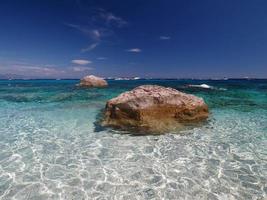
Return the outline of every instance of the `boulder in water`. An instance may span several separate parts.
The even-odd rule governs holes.
[[[174,130],[189,122],[198,122],[207,118],[208,116],[208,107],[202,98],[180,92],[175,89],[154,85],[144,85],[136,88],[131,91],[125,92],[121,94],[117,97],[110,100],[106,103],[105,116],[104,115],[103,125],[108,126],[112,126],[124,129],[131,129],[151,132],[154,133],[159,133]]]
[[[86,76],[80,80],[79,86],[86,87],[106,87],[108,85],[106,81],[107,80],[103,80],[105,79],[92,75],[88,75],[90,76]]]

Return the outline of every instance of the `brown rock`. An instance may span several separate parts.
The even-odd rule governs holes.
[[[81,79],[80,82],[79,86],[86,87],[106,87],[108,85],[106,81],[102,78],[92,75],[88,75],[90,76],[87,76]]]
[[[183,124],[191,122],[198,122],[207,118],[208,116],[208,107],[202,99],[193,95],[183,93],[171,88],[154,85],[143,85],[132,90],[121,94],[117,97],[112,99],[107,102],[105,112],[105,117],[103,121],[103,125],[117,127],[125,129],[134,129],[156,133],[164,132],[174,130],[183,126]]]

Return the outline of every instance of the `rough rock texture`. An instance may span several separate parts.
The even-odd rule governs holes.
[[[107,102],[105,112],[105,117],[103,121],[103,125],[117,127],[125,129],[131,129],[131,128],[143,131],[148,131],[153,133],[170,131],[181,127],[184,123],[193,122],[197,122],[207,118],[208,116],[208,107],[202,99],[193,95],[183,93],[171,88],[154,85],[143,85],[132,90],[121,94],[117,97],[112,99]]]
[[[91,75],[87,76],[81,79],[80,82],[79,86],[86,87],[106,87],[108,85],[106,81],[103,79],[99,77]]]

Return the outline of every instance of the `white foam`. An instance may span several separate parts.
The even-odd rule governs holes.
[[[228,89],[222,88],[216,88],[216,87],[205,84],[200,84],[198,85],[188,85],[188,87],[197,88],[207,89],[222,90],[224,91]]]
[[[192,87],[201,88],[207,89],[211,89],[215,88],[206,84],[201,84],[199,85],[188,85],[188,87]]]

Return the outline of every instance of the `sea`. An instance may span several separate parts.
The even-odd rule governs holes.
[[[192,199],[227,200],[263,200],[267,198],[267,80],[245,79],[213,80],[141,80],[108,80],[109,87],[103,88],[80,88],[76,86],[79,80],[0,80],[0,200],[20,199],[37,200],[47,199],[78,200],[82,199],[121,200],[149,199],[158,200]],[[163,134],[139,134],[100,126],[107,100],[117,96],[123,92],[145,84],[153,84],[171,87],[183,92],[193,94],[203,98],[209,107],[210,115],[206,122],[174,132],[167,132]]]

